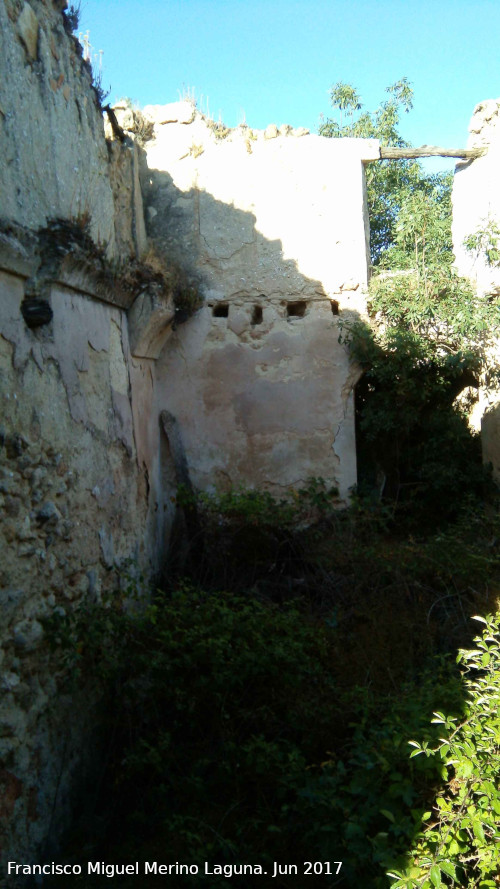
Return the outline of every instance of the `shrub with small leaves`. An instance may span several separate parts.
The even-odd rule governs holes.
[[[475,253],[477,257],[481,254],[485,257],[488,265],[493,266],[498,265],[500,261],[500,224],[491,218],[489,218],[484,221],[483,225],[477,228],[475,232],[468,236],[463,242],[465,247],[468,252]]]
[[[399,870],[391,870],[392,889],[439,889],[452,886],[480,889],[498,886],[500,864],[500,614],[474,618],[486,625],[483,634],[475,639],[475,649],[460,651],[458,658],[469,677],[465,681],[469,694],[464,718],[460,721],[439,711],[434,714],[433,723],[442,726],[439,743],[409,741],[414,748],[411,757],[422,755],[433,758],[441,763],[441,774],[447,785],[436,799],[433,809],[422,816],[423,827],[409,856],[406,866]]]

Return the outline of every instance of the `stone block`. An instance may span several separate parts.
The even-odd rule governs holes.
[[[195,117],[195,108],[194,104],[188,101],[180,101],[163,105],[148,105],[144,107],[143,112],[144,116],[159,125],[174,123],[188,124],[192,123]]]
[[[249,329],[250,323],[248,314],[242,310],[232,312],[228,318],[228,328],[239,337],[245,330]]]
[[[38,36],[39,24],[36,16],[33,10],[29,4],[25,3],[20,14],[17,24],[19,35],[25,47],[27,55],[31,61],[36,61],[38,54]]]
[[[15,648],[24,652],[29,652],[35,649],[41,642],[43,635],[43,628],[37,620],[25,620],[15,626],[13,631],[14,643]]]
[[[271,124],[266,127],[264,134],[264,138],[267,140],[277,138],[278,134],[278,129],[275,124]]]

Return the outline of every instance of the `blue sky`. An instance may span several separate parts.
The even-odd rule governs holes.
[[[110,100],[126,95],[140,105],[176,101],[185,89],[194,90],[202,109],[218,120],[219,114],[227,125],[235,126],[244,119],[252,127],[263,128],[270,123],[304,126],[316,132],[321,112],[329,114],[329,87],[339,79],[356,85],[366,107],[372,111],[384,97],[385,87],[406,75],[415,87],[414,110],[403,119],[402,134],[415,145],[426,143],[457,147],[465,146],[469,119],[477,101],[500,96],[500,2],[496,0],[321,0],[115,0],[82,0],[80,30],[89,32],[93,50],[103,50],[103,87],[111,87]]]

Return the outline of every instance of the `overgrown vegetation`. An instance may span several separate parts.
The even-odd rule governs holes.
[[[196,572],[205,582],[176,578],[143,609],[133,597],[133,583],[112,601],[55,617],[48,629],[54,647],[62,653],[70,682],[95,674],[109,691],[107,706],[108,765],[92,817],[97,832],[86,836],[92,859],[182,861],[230,866],[240,862],[257,862],[272,873],[273,861],[298,864],[298,875],[277,878],[277,884],[303,885],[303,861],[343,861],[340,874],[316,876],[317,886],[387,887],[386,871],[401,868],[443,781],[452,779],[437,756],[410,757],[410,739],[436,749],[444,729],[429,724],[433,710],[462,721],[465,707],[461,679],[450,654],[470,639],[469,614],[490,609],[498,573],[498,520],[481,510],[464,509],[460,522],[427,539],[393,538],[389,513],[357,500],[348,511],[337,511],[335,494],[317,479],[291,501],[274,503],[270,496],[244,490],[206,499],[199,504],[205,540]],[[174,885],[195,885],[199,877],[182,876]],[[223,886],[228,875],[213,875],[210,885]],[[248,886],[248,878],[232,876],[235,886]],[[83,836],[77,831],[74,846],[80,851]],[[136,876],[129,885],[144,885]]]
[[[102,71],[95,71],[90,62],[88,63],[91,73],[91,84],[95,95],[98,108],[102,111],[104,108],[106,101],[109,97],[111,92],[111,87],[106,88],[104,84]]]
[[[323,863],[314,886],[419,889],[459,886],[474,889],[496,886],[499,868],[498,710],[500,691],[500,618],[487,616],[485,633],[471,645],[471,615],[492,613],[497,607],[500,527],[495,490],[482,469],[478,440],[468,428],[461,392],[496,382],[486,358],[491,332],[498,323],[498,299],[477,297],[453,272],[449,222],[449,184],[446,177],[426,177],[417,163],[390,164],[377,166],[370,187],[377,275],[369,292],[372,326],[344,323],[341,334],[365,372],[356,403],[362,480],[349,508],[339,508],[338,492],[318,478],[279,502],[268,493],[242,489],[198,497],[183,489],[177,493],[177,514],[196,512],[197,522],[178,523],[195,530],[184,544],[182,561],[172,558],[163,589],[145,606],[126,582],[114,599],[56,615],[46,628],[69,684],[93,675],[103,683],[107,716],[107,764],[90,819],[96,830],[77,828],[66,853],[111,861],[153,860],[226,867],[250,861],[273,873],[273,862],[298,865],[297,875],[277,876],[276,885],[304,885],[304,861]],[[330,135],[381,135],[392,144],[403,144],[398,132],[399,112],[411,108],[411,87],[402,79],[374,115],[362,114],[355,89],[339,83],[331,91],[342,121],[326,121]],[[196,886],[201,876],[169,876],[170,885]],[[123,889],[148,883],[135,877],[114,879]],[[225,886],[229,871],[210,875],[210,886]],[[232,874],[232,885],[247,888],[250,878]],[[476,678],[463,678],[454,658],[461,648],[460,664]],[[338,875],[323,864],[342,861]],[[485,247],[478,233],[470,249]]]
[[[432,722],[442,728],[438,743],[409,741],[413,748],[412,757],[422,754],[442,762],[442,776],[448,785],[437,798],[432,810],[423,814],[424,829],[418,833],[414,847],[409,855],[410,866],[391,875],[396,879],[392,889],[432,889],[452,885],[472,887],[497,887],[500,867],[500,792],[498,785],[500,766],[500,618],[498,614],[473,618],[485,625],[484,632],[474,640],[476,648],[459,652],[459,660],[472,677],[465,680],[468,694],[464,715],[459,719],[436,711]]]
[[[500,259],[500,227],[497,221],[492,217],[483,220],[483,224],[479,227],[465,239],[464,245],[469,252],[475,253],[476,258],[483,257],[489,266],[498,266]]]
[[[207,125],[214,135],[216,140],[219,141],[223,140],[230,134],[231,130],[230,128],[226,126],[220,118],[217,122],[207,117],[205,121]]]
[[[360,322],[345,328],[351,351],[365,372],[356,393],[359,489],[364,495],[379,498],[389,506],[399,523],[400,530],[409,531],[419,522],[420,531],[434,529],[454,516],[466,501],[481,499],[488,485],[488,471],[482,466],[480,437],[471,431],[467,418],[467,403],[457,402],[457,395],[466,387],[477,387],[478,362],[474,354],[458,352],[449,354],[442,351],[437,343],[399,326],[384,328],[375,333],[370,327]]]
[[[79,55],[90,76],[90,81],[94,92],[97,105],[99,109],[103,109],[106,100],[109,96],[111,88],[105,89],[103,85],[102,56],[98,69],[92,64],[92,49],[89,38],[88,30],[83,38],[81,34],[77,37],[75,33],[79,28],[82,11],[80,2],[68,4],[61,11],[64,29],[69,36],[73,37],[76,48]]]
[[[79,2],[74,4],[69,4],[66,8],[62,10],[62,14],[64,27],[67,33],[71,35],[78,30],[81,14],[81,3]]]
[[[371,323],[344,324],[341,335],[365,373],[357,388],[358,473],[361,491],[383,498],[399,515],[401,527],[408,529],[416,519],[428,529],[448,520],[467,498],[480,498],[487,479],[481,467],[480,442],[468,426],[468,415],[478,389],[498,388],[498,366],[492,361],[491,345],[500,321],[499,295],[477,295],[470,283],[454,272],[451,233],[451,174],[427,175],[419,161],[383,161],[368,166],[367,177],[374,266],[368,301]],[[400,132],[401,113],[411,111],[414,93],[405,77],[387,89],[389,96],[374,113],[363,111],[359,95],[353,86],[340,82],[331,88],[331,100],[341,119],[324,121],[319,132],[330,137],[365,136],[377,137],[383,145],[407,146]],[[488,245],[495,256],[495,229],[491,227],[470,237],[468,247],[477,251]]]

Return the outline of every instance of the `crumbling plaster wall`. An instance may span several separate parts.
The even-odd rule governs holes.
[[[92,83],[91,67],[83,61],[81,48],[77,40],[65,32],[61,10],[67,4],[62,0],[0,0],[0,145],[2,151],[0,169],[0,217],[35,230],[49,218],[89,218],[94,239],[105,245],[109,256],[115,258],[144,247],[144,233],[140,223],[137,180],[134,170],[134,147],[114,146],[114,162],[110,170],[108,151],[103,132],[102,115]]]
[[[491,223],[500,228],[500,99],[490,99],[477,104],[470,122],[467,148],[487,148],[486,153],[481,157],[468,161],[459,162],[456,166],[453,189],[453,240],[456,266],[459,273],[471,279],[481,295],[500,294],[500,267],[498,263],[488,264],[484,250],[468,251],[463,244],[468,236],[486,228]],[[494,387],[480,387],[478,403],[473,414],[473,420],[481,429],[483,456],[485,462],[492,465],[495,478],[500,481],[500,396]],[[498,331],[490,331],[491,340],[490,349],[492,363],[497,363],[500,352],[500,337]]]
[[[112,273],[96,275],[91,259],[75,261],[70,247],[49,261],[38,232],[52,218],[64,219],[83,235],[87,218],[94,240],[118,270],[145,249],[145,234],[135,145],[129,141],[107,145],[90,73],[73,38],[64,31],[60,2],[49,0],[0,0],[0,396],[2,407],[0,419],[0,855],[31,861],[41,848],[50,853],[69,814],[72,791],[90,775],[99,691],[85,685],[85,679],[69,688],[59,659],[51,654],[44,619],[115,592],[124,568],[149,578],[159,570],[168,526],[158,488],[160,479],[160,427],[153,407],[154,375],[152,359],[130,355],[127,312],[137,295],[114,286]],[[39,327],[28,328],[21,311],[26,296],[42,298],[51,319]]]
[[[6,241],[14,253],[15,237],[3,237],[0,265],[0,502],[0,853],[31,858],[33,850],[56,842],[70,810],[71,793],[91,767],[98,692],[85,686],[84,676],[70,691],[59,659],[52,657],[44,620],[115,593],[121,579],[142,574],[146,583],[160,571],[168,536],[173,480],[160,465],[160,428],[154,406],[154,372],[150,358],[134,359],[129,350],[127,313],[118,306],[94,298],[89,281],[87,293],[53,281],[49,297],[53,315],[51,323],[31,330],[24,324],[21,307],[29,276],[21,274],[14,256],[8,271]]]
[[[456,166],[453,189],[453,240],[456,266],[459,273],[477,282],[478,289],[482,292],[492,292],[500,287],[500,268],[489,266],[483,253],[478,254],[465,248],[464,241],[468,236],[483,228],[491,221],[500,226],[500,99],[483,101],[476,106],[469,125],[469,137],[466,148],[484,148],[488,151],[481,157],[471,160],[460,161]]]
[[[153,137],[145,143],[141,177],[148,232],[160,254],[198,275],[206,304],[187,325],[179,325],[159,359],[156,371],[158,406],[171,412],[178,420],[194,484],[201,489],[240,483],[279,491],[302,485],[313,475],[338,485],[342,499],[356,482],[353,393],[358,374],[339,339],[339,320],[364,315],[368,269],[367,218],[362,161],[378,156],[378,143],[367,140],[331,140],[286,127],[254,131],[245,126],[229,132],[206,120],[187,102],[166,106],[147,106],[143,112],[155,123]]]
[[[119,572],[129,560],[149,578],[160,568],[172,518],[175,475],[169,444],[158,420],[165,408],[177,418],[194,485],[202,489],[240,483],[280,490],[300,485],[312,474],[338,484],[343,499],[356,479],[353,394],[357,373],[339,339],[339,320],[363,315],[368,253],[363,161],[378,156],[378,144],[359,140],[328,141],[287,127],[255,133],[244,127],[223,135],[185,103],[145,109],[141,138],[124,137],[107,144],[89,73],[75,42],[62,26],[60,0],[0,0],[0,176],[0,394],[3,406],[0,428],[0,686],[0,854],[26,860],[58,840],[82,766],[95,724],[93,691],[81,684],[68,691],[47,641],[44,618],[96,600],[116,588]],[[162,262],[177,262],[200,285],[206,303],[187,324],[187,307],[173,311],[172,294],[145,286],[134,292],[121,289],[112,274],[95,275],[93,265],[69,251],[52,263],[40,249],[39,230],[56,217],[82,229],[88,218],[94,242],[102,246],[115,269],[143,253],[147,245],[142,200],[147,201],[149,234]],[[37,294],[46,303],[47,322],[34,329],[26,325],[21,308]]]
[[[56,286],[52,289],[53,330],[30,331],[23,323],[20,311],[24,280],[15,275],[0,272],[1,311],[0,376],[2,399],[0,489],[1,522],[0,675],[2,702],[0,709],[0,783],[3,799],[0,813],[7,836],[6,848],[29,861],[32,851],[46,841],[50,826],[51,840],[57,837],[68,810],[69,792],[82,765],[79,754],[93,733],[92,691],[76,687],[68,694],[49,651],[42,621],[50,615],[69,611],[84,601],[94,602],[116,589],[115,565],[123,567],[128,559],[147,565],[150,554],[145,552],[144,530],[147,508],[145,476],[138,470],[131,412],[126,319],[122,311]]]

